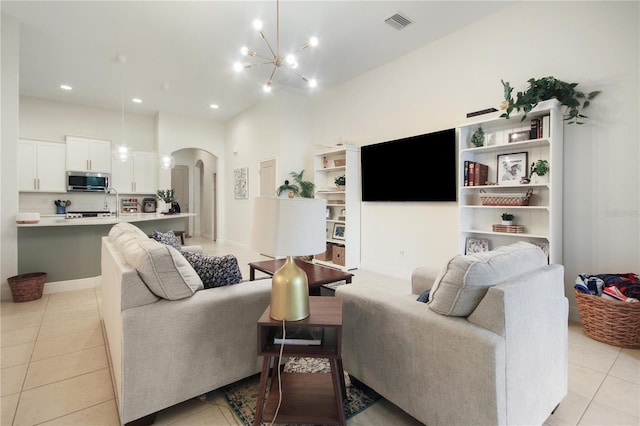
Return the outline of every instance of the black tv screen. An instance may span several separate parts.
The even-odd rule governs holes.
[[[361,147],[361,167],[362,201],[456,201],[457,190],[456,181],[456,133],[454,128],[445,130]]]

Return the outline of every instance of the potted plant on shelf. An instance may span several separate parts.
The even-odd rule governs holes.
[[[501,216],[502,221],[502,225],[513,225],[514,215],[509,213],[503,213]]]
[[[343,191],[346,184],[346,177],[347,176],[343,175],[335,178],[334,182],[335,182],[337,190],[339,191]]]
[[[472,135],[471,139],[471,143],[476,147],[482,147],[484,144],[485,139],[485,135],[484,131],[480,125],[474,132]]]
[[[314,192],[315,186],[313,182],[303,180],[304,169],[300,173],[292,172],[290,174],[295,182],[296,183],[292,183],[288,180],[285,180],[283,185],[279,186],[277,190],[277,196],[281,196],[283,193],[287,193],[289,198],[293,198],[293,197],[298,195],[303,198],[314,198]]]
[[[545,183],[542,181],[548,181],[548,176],[547,174],[549,171],[548,160],[539,159],[538,161],[531,164],[530,171],[530,175],[532,179],[536,174],[535,183]],[[547,176],[547,177],[541,180],[542,179],[538,179],[544,176]]]
[[[513,89],[508,82],[501,80],[504,90],[504,95],[505,101],[501,104],[501,109],[506,110],[500,117],[508,119],[513,110],[524,112],[521,121],[524,121],[527,115],[539,102],[555,98],[563,105],[567,107],[567,111],[563,119],[569,123],[583,124],[580,119],[589,118],[582,114],[581,110],[588,107],[591,100],[601,93],[600,91],[594,91],[587,93],[582,92],[575,89],[578,83],[566,83],[551,76],[538,79],[532,78],[528,80],[529,86],[525,92],[517,92],[515,101],[512,96]]]
[[[175,199],[174,197],[175,193],[174,189],[169,189],[165,190],[158,190],[156,195],[158,199],[162,200],[166,205],[167,208],[162,211],[170,214],[175,212],[174,205]]]

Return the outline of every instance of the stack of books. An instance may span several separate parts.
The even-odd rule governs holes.
[[[494,224],[493,227],[493,232],[519,233],[524,233],[524,227],[521,225],[510,225]]]
[[[472,161],[464,161],[464,186],[475,186],[486,185],[488,178],[488,173],[489,169],[487,165]]]

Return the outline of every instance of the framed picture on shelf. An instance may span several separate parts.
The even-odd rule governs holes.
[[[490,251],[489,243],[489,239],[467,238],[466,241],[465,255],[476,253]]]
[[[526,152],[521,152],[519,153],[501,154],[497,155],[497,179],[498,185],[508,185],[519,184],[521,179],[527,177],[528,153]]]
[[[530,131],[517,131],[519,132],[515,132],[509,133],[509,138],[508,142],[510,143],[515,142],[519,142],[527,140],[531,139],[530,138]]]
[[[334,225],[332,238],[335,239],[339,239],[344,240],[345,238],[345,225],[343,224],[336,223]]]

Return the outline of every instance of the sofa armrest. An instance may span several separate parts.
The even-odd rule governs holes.
[[[439,270],[431,268],[423,267],[417,267],[412,273],[411,280],[412,290],[412,294],[419,295],[425,291],[432,288],[433,285],[440,272]]]
[[[562,265],[548,265],[540,269],[505,283],[491,287],[476,309],[468,318],[469,322],[479,325],[505,337],[507,344],[506,363],[507,389],[510,389],[507,407],[507,424],[522,424],[527,423],[542,424],[558,402],[567,394],[568,384],[568,301],[564,294],[564,269]],[[532,390],[536,390],[536,398],[529,397]]]

